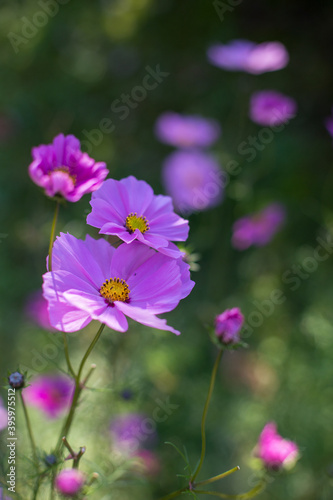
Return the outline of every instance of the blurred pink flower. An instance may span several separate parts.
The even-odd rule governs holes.
[[[164,112],[158,119],[155,125],[155,131],[156,135],[160,141],[180,148],[205,147],[212,145],[219,137],[221,133],[220,125],[215,120],[206,118],[196,115],[183,115],[173,112]]]
[[[216,44],[210,47],[207,53],[209,61],[214,65],[229,71],[242,71],[254,74],[259,74],[267,72],[279,70],[285,67],[289,61],[289,56],[287,51],[283,44],[277,41],[271,42],[266,42],[259,44],[245,40],[234,40],[225,45],[221,44]]]
[[[28,298],[25,308],[25,312],[28,318],[32,320],[36,324],[42,328],[51,331],[55,331],[55,329],[51,326],[49,318],[48,307],[48,301],[44,298],[42,289],[32,293]]]
[[[9,497],[4,494],[4,492],[3,488],[0,487],[0,500],[12,500],[12,497]]]
[[[235,344],[239,342],[240,338],[239,334],[244,321],[244,317],[239,308],[234,308],[226,310],[215,318],[215,333],[222,343],[227,344]]]
[[[126,414],[122,414],[114,417],[110,425],[110,429],[113,445],[119,451],[132,455],[137,455],[137,450],[141,448],[143,444],[152,444],[156,438],[156,433],[155,429],[151,429],[151,426],[145,424],[150,421],[145,415],[138,413],[128,413]]]
[[[252,121],[260,125],[273,127],[288,122],[290,119],[295,117],[297,110],[297,105],[295,100],[278,92],[270,90],[255,92],[251,97],[249,115]]]
[[[277,432],[277,428],[275,422],[271,422],[266,424],[259,438],[258,444],[255,450],[255,455],[262,460],[265,467],[274,469],[289,468],[296,462],[299,456],[299,450],[297,445],[293,442],[282,438]]]
[[[105,162],[96,162],[80,149],[80,143],[78,139],[72,135],[65,136],[60,134],[54,138],[52,145],[41,145],[32,149],[33,162],[29,165],[29,174],[31,178],[36,184],[44,189],[46,195],[51,197],[60,196],[71,202],[76,202],[85,194],[97,190],[102,184],[108,173]]]
[[[64,411],[68,408],[71,402],[74,386],[72,380],[65,376],[55,374],[41,375],[37,377],[32,381],[30,386],[26,387],[23,391],[23,396],[26,403],[36,407],[43,411],[49,418],[56,418]]]
[[[259,212],[238,219],[233,226],[232,245],[239,250],[244,250],[253,245],[256,246],[263,246],[269,243],[284,223],[286,215],[284,207],[278,203],[272,203]]]
[[[0,397],[0,431],[1,431],[6,428],[7,428],[8,420],[8,413],[6,408],[4,407],[2,399]],[[0,495],[0,500],[1,500],[1,496]]]
[[[84,485],[85,481],[85,476],[83,472],[77,469],[64,469],[55,477],[55,486],[59,493],[67,497],[75,497],[82,489]]]
[[[325,120],[326,129],[333,138],[333,107],[332,109],[332,115]]]
[[[134,472],[136,472],[145,476],[152,477],[157,476],[161,469],[161,465],[159,460],[156,454],[150,450],[144,449],[139,449],[133,454],[133,458],[135,461],[133,465]]]
[[[220,204],[223,198],[223,173],[214,157],[198,150],[181,150],[173,153],[166,158],[163,165],[162,175],[166,191],[172,198],[176,209],[183,213],[189,214],[193,212],[206,210]]]

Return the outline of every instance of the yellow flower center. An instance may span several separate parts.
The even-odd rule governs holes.
[[[57,167],[55,168],[51,171],[48,173],[50,174],[53,172],[63,172],[67,174],[72,180],[74,185],[76,182],[76,175],[74,174],[70,174],[70,170],[68,166],[60,166],[62,167]]]
[[[100,289],[100,294],[107,300],[111,303],[117,301],[121,301],[125,302],[129,300],[129,295],[130,291],[127,284],[124,280],[115,277],[115,278],[105,281]]]
[[[134,233],[135,229],[139,229],[141,233],[144,233],[149,230],[149,224],[147,219],[143,216],[137,216],[137,213],[130,213],[126,218],[125,225],[127,229],[130,233]]]

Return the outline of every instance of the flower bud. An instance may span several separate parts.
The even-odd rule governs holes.
[[[244,319],[244,318],[239,308],[233,308],[226,310],[215,318],[215,334],[223,344],[237,344],[240,340],[239,332],[240,332]]]
[[[8,378],[9,384],[12,388],[17,389],[22,389],[24,386],[25,381],[24,379],[24,375],[19,372],[12,372],[14,373],[10,374]]]
[[[76,469],[63,469],[56,477],[55,482],[55,486],[58,492],[67,497],[71,498],[78,494],[81,490],[85,482],[85,475],[80,470]]]

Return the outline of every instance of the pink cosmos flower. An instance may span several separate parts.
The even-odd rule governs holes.
[[[115,330],[123,332],[128,329],[127,316],[147,326],[163,330],[168,330],[178,334],[180,333],[167,325],[165,320],[160,319],[155,315],[171,311],[176,307],[181,299],[187,296],[195,285],[190,279],[189,266],[183,262],[182,258],[172,259],[151,249],[139,242],[134,242],[130,245],[122,244],[116,249],[103,239],[95,240],[88,235],[84,242],[69,234],[62,234],[56,240],[53,251],[53,271],[45,274],[43,288],[45,297],[49,303],[50,322],[56,329],[68,332],[80,330],[92,320],[97,320]]]
[[[287,468],[292,467],[298,458],[299,454],[298,446],[293,442],[282,438],[277,432],[277,428],[275,422],[271,422],[266,424],[259,438],[259,442],[255,451],[256,456],[262,460],[265,466],[265,467],[274,469]]]
[[[76,202],[85,194],[94,191],[99,188],[108,173],[105,162],[97,162],[81,151],[79,140],[72,135],[65,136],[62,133],[54,138],[53,143],[48,145],[41,145],[32,149],[33,162],[29,165],[29,174],[31,178],[36,184],[44,189],[47,196],[60,196],[71,202]]]
[[[37,377],[32,381],[30,386],[26,387],[23,391],[24,400],[28,404],[36,407],[43,411],[49,418],[56,418],[69,408],[72,398],[74,387],[73,382],[68,377],[56,374],[48,375],[41,375]]]
[[[48,309],[48,303],[43,295],[42,290],[37,291],[32,293],[29,297],[26,304],[25,311],[26,315],[35,323],[42,328],[46,330],[54,330],[50,323]]]
[[[202,211],[213,207],[217,205],[222,201],[223,195],[223,173],[214,157],[200,151],[193,150],[191,151],[177,151],[168,156],[163,165],[163,180],[167,192],[172,198],[175,206],[178,211],[189,214],[196,211]]]
[[[219,137],[221,133],[220,125],[214,120],[195,115],[183,115],[173,112],[164,112],[158,119],[155,126],[155,131],[156,135],[160,141],[170,145],[182,148],[201,147],[206,147],[212,145]]]
[[[2,399],[0,397],[0,431],[1,431],[6,428],[7,428],[8,420],[8,413],[6,408],[4,407]],[[1,500],[1,496],[0,495],[0,500]]]
[[[215,318],[215,332],[216,336],[220,339],[222,343],[227,344],[235,344],[239,342],[240,338],[239,334],[244,321],[244,317],[239,308],[234,308],[226,310]]]
[[[267,72],[279,70],[285,67],[289,61],[289,55],[284,45],[279,42],[266,42],[259,44],[245,40],[233,40],[226,45],[220,44],[213,45],[209,48],[207,53],[209,61],[214,65],[226,70],[233,71],[242,71],[253,74],[261,74]]]
[[[144,449],[137,450],[133,456],[134,461],[132,469],[139,474],[143,474],[145,476],[152,478],[158,475],[161,470],[161,464],[156,454],[150,450]]]
[[[174,213],[171,198],[163,195],[155,195],[152,189],[146,182],[137,180],[134,176],[118,181],[111,179],[105,181],[100,189],[92,195],[91,205],[92,211],[87,218],[87,223],[100,229],[100,233],[117,236],[126,243],[131,243],[136,240],[171,257],[179,258],[180,254],[176,246],[169,245],[170,241],[186,241],[189,230],[188,222]]]
[[[286,215],[284,207],[278,203],[274,203],[267,206],[259,212],[241,218],[236,221],[233,226],[232,245],[239,250],[244,250],[248,248],[252,245],[257,246],[263,246],[269,243],[284,223]]]
[[[252,121],[260,125],[267,126],[277,126],[281,124],[286,123],[292,118],[295,117],[297,110],[297,105],[295,100],[278,92],[270,90],[255,92],[251,97],[249,115]]]
[[[73,497],[77,495],[82,489],[85,483],[85,476],[83,472],[77,469],[64,469],[55,477],[55,486],[59,493],[67,497]]]
[[[332,115],[325,120],[326,129],[333,138],[333,107],[332,109]]]

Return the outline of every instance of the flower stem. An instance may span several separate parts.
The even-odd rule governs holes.
[[[74,370],[70,361],[68,347],[67,337],[65,332],[62,332],[63,336],[64,350],[66,360],[68,369],[70,373],[73,377],[75,380],[76,376]]]
[[[75,388],[71,406],[66,420],[62,428],[56,447],[56,454],[59,453],[63,443],[63,437],[67,437],[71,427],[77,406],[81,392],[83,388],[81,381],[81,377],[84,366],[90,354],[94,348],[100,337],[103,331],[105,325],[101,324],[99,329],[96,334],[93,340],[89,346],[80,364],[77,376],[75,376]]]
[[[58,203],[60,202],[56,202],[56,206],[54,215],[51,229],[51,233],[49,247],[49,261],[48,265],[49,271],[52,271],[52,256],[53,246],[55,235],[56,225],[58,217],[60,204]]]
[[[20,396],[22,404],[25,420],[29,436],[31,446],[34,460],[37,469],[39,469],[38,460],[37,454],[35,441],[33,435],[30,421],[28,413],[22,394],[22,392],[20,392]]]
[[[203,486],[212,483],[228,476],[241,469],[239,468],[241,467],[237,466],[232,469],[228,471],[213,477],[203,481],[201,481],[195,484],[196,487],[201,486]]]
[[[182,493],[189,491],[189,487],[185,487],[183,488],[178,490],[166,496],[161,498],[160,500],[170,500],[177,497],[178,496]]]
[[[262,492],[265,486],[265,482],[262,481],[257,485],[249,491],[245,493],[233,495],[216,492],[200,490],[196,490],[194,491],[198,494],[203,494],[215,496],[219,498],[237,500],[248,500],[253,498],[259,494],[261,492]]]
[[[190,482],[193,484],[194,480],[198,475],[201,469],[205,457],[206,447],[206,443],[205,424],[208,410],[212,394],[214,387],[216,376],[219,364],[223,353],[223,349],[220,349],[213,368],[210,384],[205,404],[202,417],[201,426],[201,434],[202,444],[201,455],[199,463],[194,473],[191,478]]]

